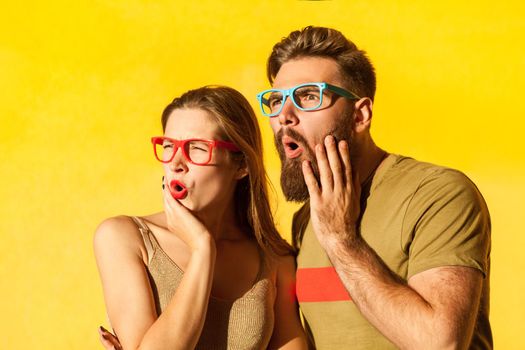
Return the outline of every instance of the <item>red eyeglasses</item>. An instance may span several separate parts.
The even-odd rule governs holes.
[[[221,147],[233,152],[237,152],[241,151],[231,142],[214,140],[194,139],[178,140],[160,136],[158,137],[152,137],[151,141],[153,145],[155,155],[158,160],[163,163],[168,163],[172,161],[178,149],[181,148],[183,155],[188,162],[197,165],[207,165],[211,160],[213,148],[217,147]]]

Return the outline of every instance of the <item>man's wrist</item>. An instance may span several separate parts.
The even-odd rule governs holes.
[[[351,251],[360,249],[361,245],[361,238],[356,234],[356,230],[353,228],[349,231],[338,234],[324,236],[320,243],[328,254],[338,252],[342,250],[346,252],[351,253]]]

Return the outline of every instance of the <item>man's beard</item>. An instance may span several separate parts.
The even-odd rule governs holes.
[[[320,184],[319,168],[316,159],[314,150],[312,150],[303,136],[293,129],[285,128],[281,128],[276,135],[274,140],[281,162],[281,174],[280,181],[283,192],[287,201],[299,202],[303,202],[309,199],[309,195],[307,186],[305,182],[302,170],[302,164],[303,160],[309,160],[316,180]],[[322,139],[323,140],[328,135],[334,136],[336,142],[344,140],[346,141],[351,152],[351,148],[352,118],[344,118],[341,124],[328,132]],[[301,156],[296,158],[287,158],[282,141],[284,135],[290,136],[302,147],[303,151]]]

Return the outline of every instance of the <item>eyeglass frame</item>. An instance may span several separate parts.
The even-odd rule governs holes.
[[[291,100],[295,107],[303,111],[311,111],[319,109],[322,105],[323,100],[324,90],[329,90],[335,93],[340,96],[348,98],[353,100],[357,100],[362,98],[350,91],[345,89],[328,83],[322,82],[312,82],[310,83],[305,83],[292,87],[288,89],[271,89],[265,90],[257,94],[257,98],[259,102],[260,108],[263,115],[269,117],[274,117],[280,114],[285,103],[287,98],[291,95]],[[319,104],[315,107],[311,108],[303,108],[297,104],[293,97],[294,92],[299,88],[306,86],[310,86],[312,85],[319,87],[320,93],[320,100]],[[281,107],[277,112],[271,113],[266,113],[263,107],[263,103],[268,101],[263,98],[264,93],[265,94],[269,92],[279,92],[283,94]],[[266,103],[265,105],[269,107]]]
[[[162,163],[170,163],[174,158],[176,154],[178,149],[180,148],[185,159],[190,163],[196,165],[206,165],[210,163],[212,156],[214,148],[219,147],[224,148],[233,152],[240,152],[240,150],[234,143],[226,141],[214,140],[210,140],[197,138],[193,138],[182,140],[173,139],[168,137],[162,136],[156,136],[151,138],[151,141],[153,145],[153,148],[156,159]],[[192,141],[206,142],[210,147],[209,152],[209,159],[205,162],[195,162],[191,160],[185,149],[186,144]],[[163,145],[163,140],[168,140],[173,144],[174,148],[173,154],[169,160],[161,160],[157,154],[156,145]]]

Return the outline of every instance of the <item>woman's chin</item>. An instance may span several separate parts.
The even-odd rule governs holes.
[[[183,199],[178,200],[181,204],[189,210],[196,215],[200,217],[208,217],[218,215],[216,214],[224,212],[224,209],[234,204],[229,201],[225,200],[219,193],[216,197],[213,193],[203,198],[198,197],[195,193],[188,193],[188,195]],[[210,198],[215,198],[215,200],[210,200]]]
[[[204,206],[200,203],[190,196],[186,196],[184,199],[178,200],[183,206],[192,212],[192,213],[197,214],[201,213],[206,210],[206,206]]]

